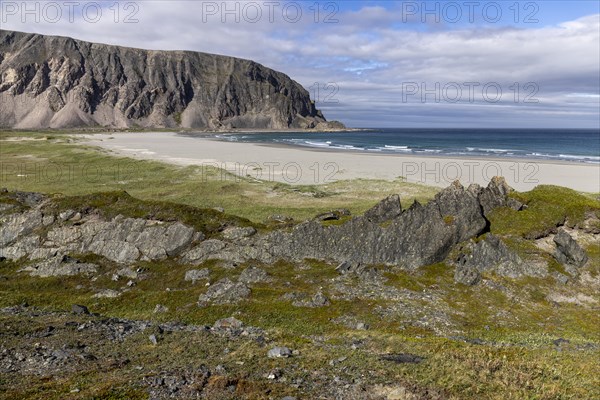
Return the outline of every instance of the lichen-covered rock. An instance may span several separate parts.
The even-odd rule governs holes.
[[[152,260],[159,260],[178,255],[192,244],[195,229],[180,223],[166,224],[140,219],[116,217],[109,221],[94,219],[87,220],[76,226],[55,226],[48,233],[44,247],[58,248],[65,252],[74,251],[82,253],[93,253],[103,256],[112,261],[120,263],[131,263],[139,259]]]
[[[251,266],[242,271],[239,277],[239,281],[248,284],[254,283],[267,282],[271,280],[267,272],[262,269],[252,266]]]
[[[455,282],[470,286],[475,285],[480,281],[481,275],[479,271],[475,266],[462,264],[463,265],[457,265],[455,269],[454,278]]]
[[[199,280],[203,280],[208,279],[210,275],[210,271],[208,269],[204,268],[205,269],[195,270],[197,269],[186,271],[184,279],[186,281],[190,281],[194,283]]]
[[[69,257],[63,256],[57,256],[50,259],[31,266],[26,267],[21,270],[23,272],[27,272],[32,276],[43,277],[41,278],[50,277],[63,276],[88,275],[97,273],[98,269],[97,265],[89,263],[81,263]]]
[[[0,246],[0,256],[15,261],[27,256],[33,254],[37,251],[40,241],[39,235],[31,235],[29,236],[23,236],[18,240],[9,246]],[[34,258],[30,256],[29,259],[42,258],[46,257],[36,257]]]
[[[291,349],[282,346],[278,346],[273,348],[268,351],[267,356],[270,358],[284,358],[291,357],[292,353]]]
[[[218,304],[222,304],[235,303],[249,296],[251,292],[249,288],[244,284],[240,282],[235,283],[228,278],[224,278],[208,288],[207,292],[199,297],[199,306],[203,306],[209,303]]]
[[[104,289],[97,293],[92,296],[94,298],[115,298],[121,296],[121,292],[111,289]]]
[[[209,239],[202,242],[182,255],[181,261],[185,263],[198,264],[206,260],[210,255],[215,253],[225,248],[227,243],[216,239]]]
[[[572,237],[564,229],[560,229],[553,239],[557,247],[555,253],[555,257],[560,263],[574,266],[575,267],[581,267],[586,264],[588,257],[586,253]]]
[[[18,213],[9,215],[0,219],[0,248],[8,245],[15,241],[18,238],[29,234],[38,228],[42,226],[42,213],[38,210],[33,210],[23,213]]]
[[[222,236],[226,239],[231,240],[239,240],[248,237],[253,236],[257,232],[255,228],[251,227],[232,227],[226,229],[222,232]]]

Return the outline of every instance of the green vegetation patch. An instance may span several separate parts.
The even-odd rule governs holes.
[[[492,212],[490,219],[492,233],[503,235],[516,235],[529,239],[533,239],[545,236],[557,227],[566,223],[570,226],[574,226],[583,221],[587,213],[594,213],[600,216],[600,201],[567,188],[548,185],[541,185],[530,191],[522,193],[512,193],[513,197],[527,205],[527,209],[519,212],[509,208],[499,208]]]

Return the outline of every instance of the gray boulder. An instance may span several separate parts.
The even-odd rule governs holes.
[[[246,284],[265,282],[267,282],[271,280],[267,272],[262,269],[252,266],[250,266],[243,271],[240,275],[238,280]]]
[[[195,270],[197,269],[186,271],[186,273],[184,279],[186,281],[190,281],[194,283],[199,280],[209,279],[210,272],[208,269],[204,268],[205,269]]]
[[[79,305],[75,304],[76,305],[72,305],[72,313],[77,314],[90,314],[90,313],[87,307],[83,305]]]
[[[572,237],[564,229],[560,229],[554,238],[554,242],[557,246],[555,254],[555,258],[562,264],[569,265],[576,267],[582,267],[588,261],[588,257],[586,253]]]
[[[239,240],[248,237],[253,236],[257,232],[255,228],[251,227],[232,227],[224,230],[222,233],[223,238],[230,240]]]
[[[247,286],[240,282],[236,283],[232,282],[229,278],[224,278],[209,287],[206,293],[199,297],[199,305],[203,306],[209,303],[218,304],[236,303],[250,295],[251,291]]]
[[[461,265],[457,265],[455,269],[454,278],[455,282],[470,286],[476,285],[481,279],[481,275],[478,269],[473,265],[467,265],[463,264]]]
[[[278,347],[280,346],[272,348],[268,351],[267,356],[270,358],[287,358],[292,356],[292,352],[289,348],[285,347]]]
[[[202,242],[188,251],[183,254],[181,260],[184,263],[195,264],[199,264],[208,259],[212,255],[216,253],[225,248],[227,244],[225,242],[215,239],[209,239]]]

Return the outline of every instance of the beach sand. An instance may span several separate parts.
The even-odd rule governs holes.
[[[409,182],[444,187],[458,179],[465,185],[472,183],[486,185],[493,176],[504,176],[512,187],[520,191],[527,191],[541,184],[552,184],[587,192],[600,192],[600,165],[566,162],[488,158],[461,158],[383,154],[377,154],[284,146],[219,141],[215,139],[194,137],[168,132],[145,133],[85,134],[86,142],[132,158],[154,160],[185,166],[194,165],[219,167],[241,176],[251,176],[258,179],[297,184],[322,184],[335,181],[361,178],[391,180],[403,177]]]

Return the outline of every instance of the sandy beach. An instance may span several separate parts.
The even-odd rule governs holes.
[[[120,133],[85,135],[86,142],[130,158],[155,160],[185,166],[194,165],[219,167],[237,175],[253,177],[257,179],[298,184],[323,184],[339,180],[358,179],[378,179],[391,180],[402,176],[409,182],[443,187],[458,179],[465,185],[472,183],[486,185],[490,178],[497,175],[504,176],[512,187],[520,191],[527,191],[541,184],[552,184],[587,192],[600,192],[600,165],[578,163],[512,159],[484,158],[419,157],[407,155],[383,154],[369,154],[358,152],[336,151],[294,147],[227,142],[209,138],[201,138],[182,135],[172,132],[150,133]]]

